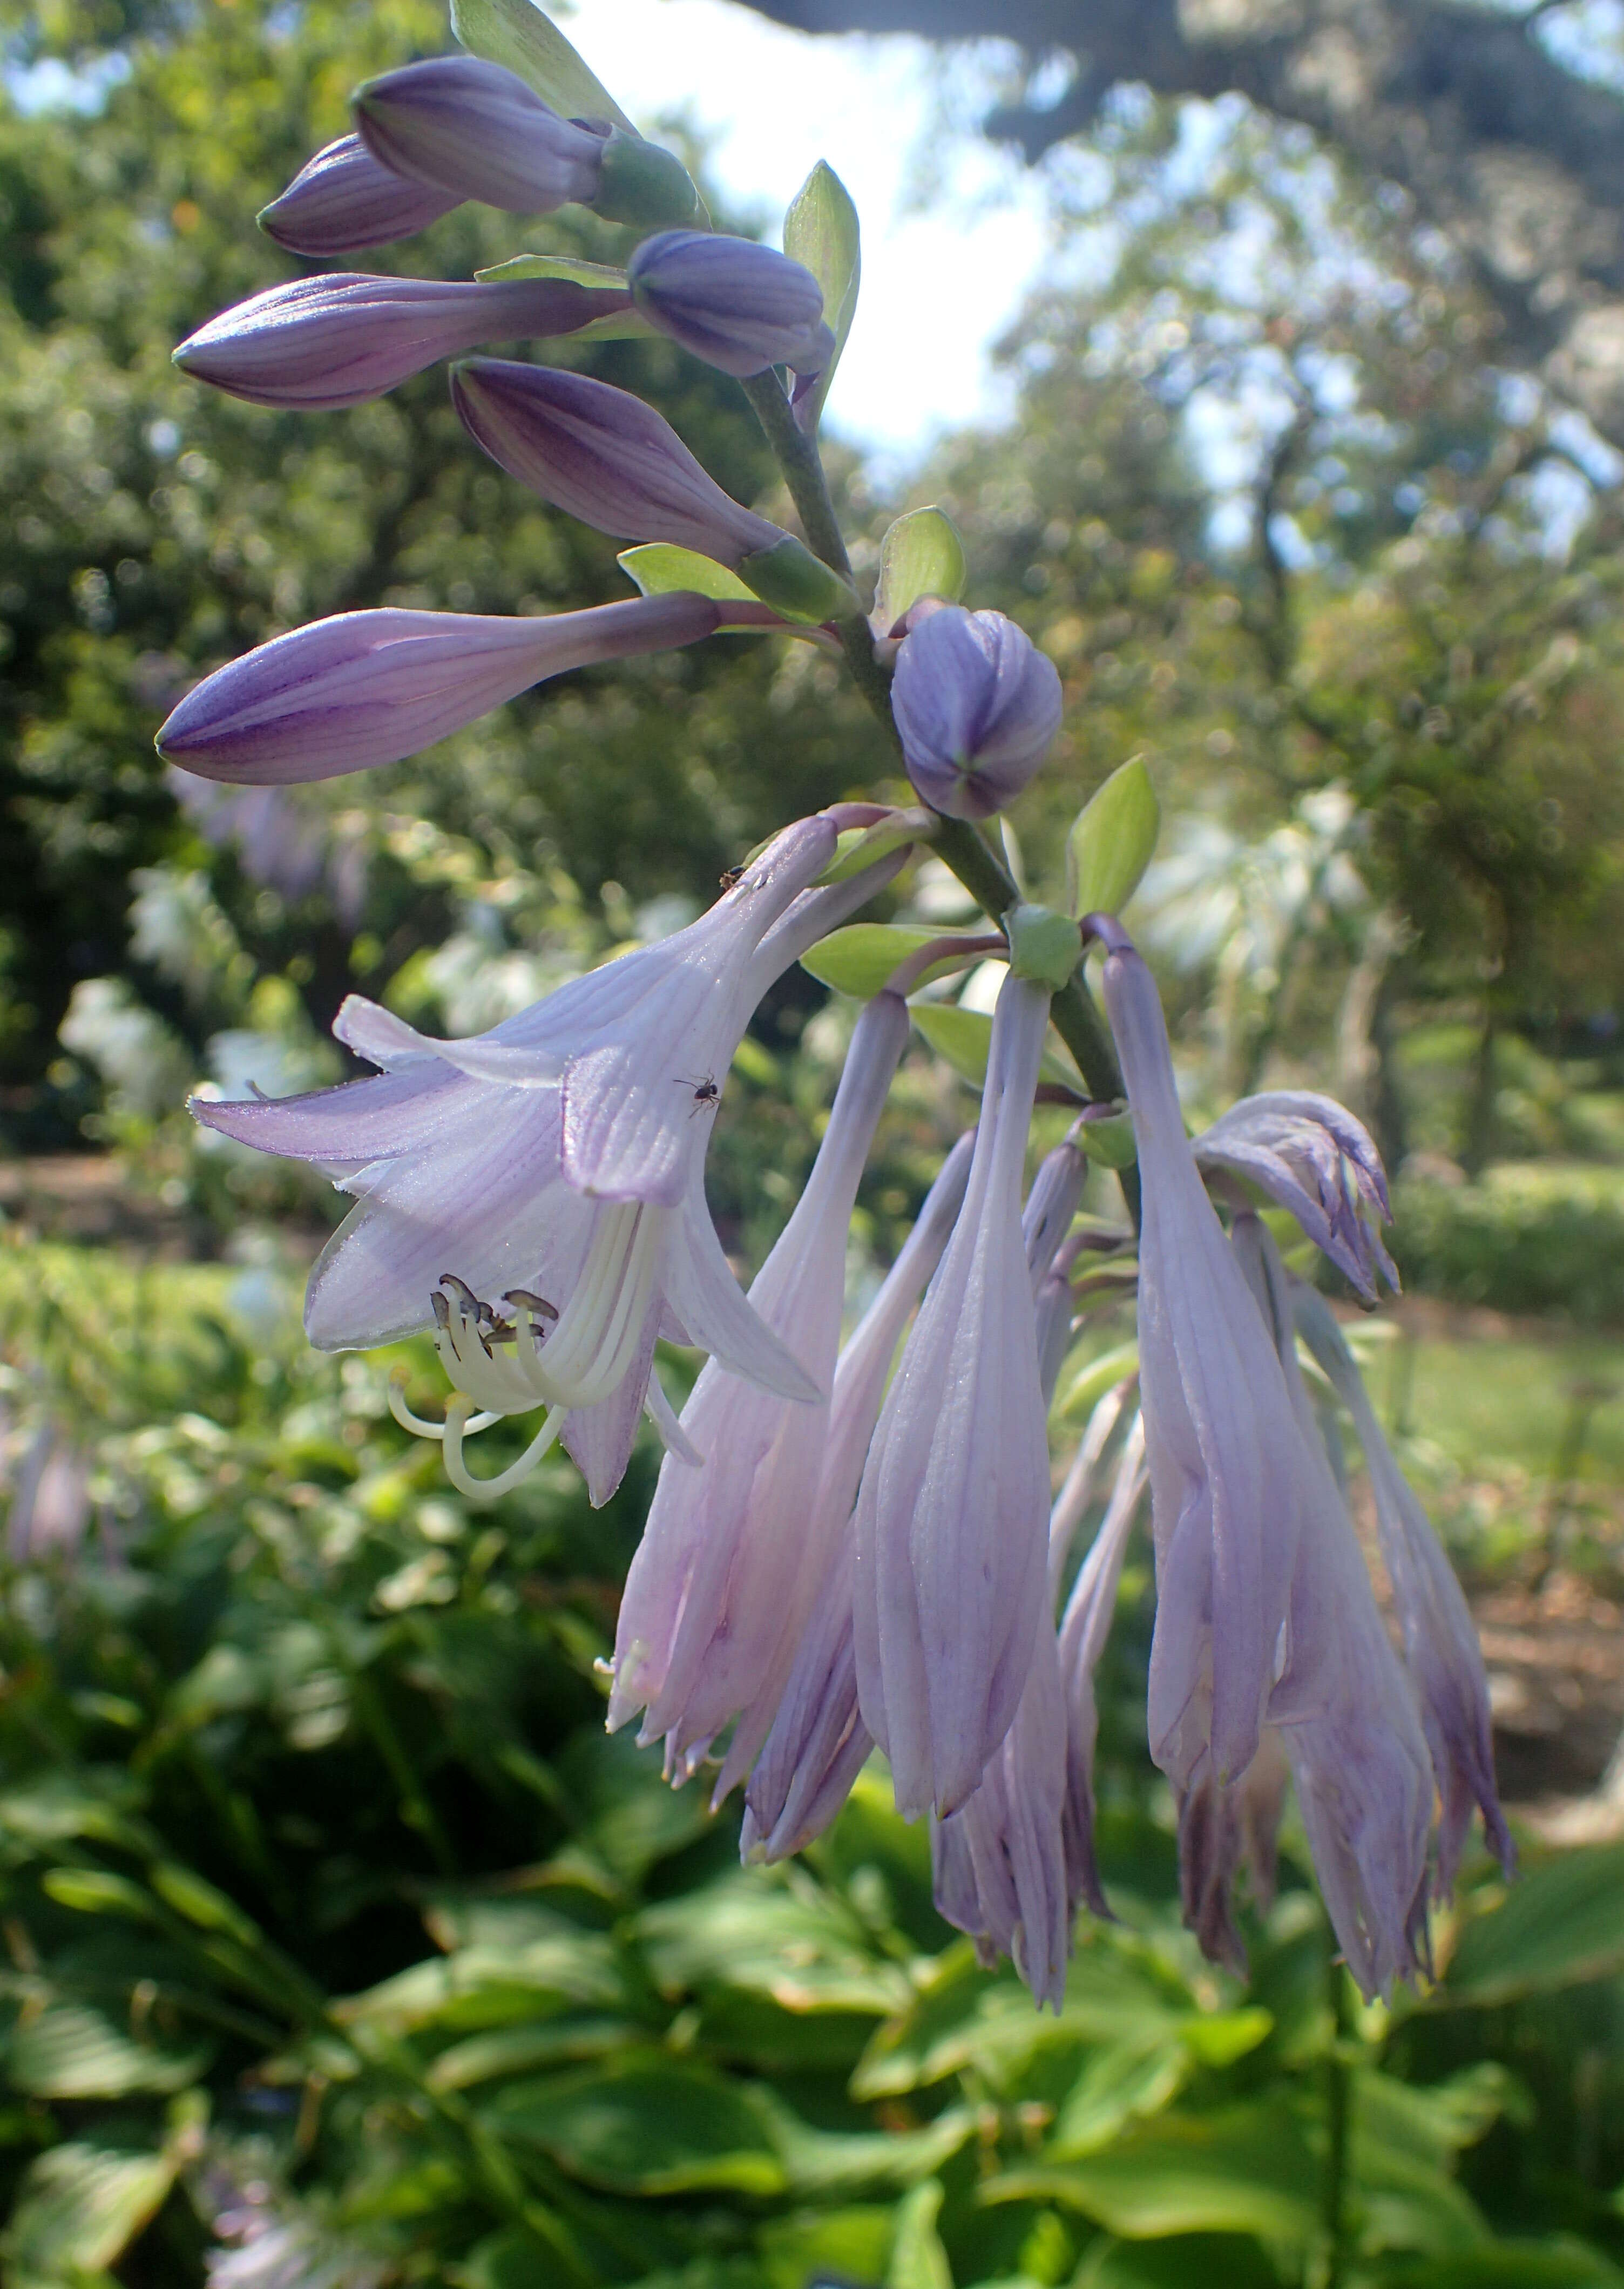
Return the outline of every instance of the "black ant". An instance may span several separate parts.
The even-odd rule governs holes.
[[[745,869],[742,865],[725,869],[719,877],[720,888],[725,891],[730,891],[743,877]]]
[[[693,1105],[689,1118],[702,1111],[714,1111],[719,1104],[720,1092],[713,1074],[708,1073],[696,1083],[690,1077],[681,1076],[677,1077],[678,1085],[691,1088],[693,1094]]]

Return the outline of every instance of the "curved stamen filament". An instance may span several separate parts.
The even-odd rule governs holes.
[[[474,1503],[493,1502],[522,1482],[545,1456],[559,1435],[567,1410],[560,1405],[550,1409],[538,1431],[516,1461],[490,1479],[480,1479],[470,1474],[463,1460],[462,1445],[469,1425],[466,1400],[458,1393],[448,1405],[443,1437],[443,1458],[447,1477],[455,1488]]]
[[[403,1428],[417,1436],[438,1442],[445,1438],[445,1427],[417,1415],[408,1405],[404,1396],[406,1382],[405,1371],[397,1369],[390,1377],[387,1388],[387,1402],[394,1419]],[[461,1435],[465,1437],[475,1435],[503,1417],[497,1412],[487,1411],[473,1415],[463,1426]]]

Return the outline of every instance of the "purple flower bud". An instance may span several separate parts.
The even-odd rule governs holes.
[[[450,55],[410,65],[365,84],[354,99],[358,130],[372,156],[394,172],[458,199],[475,199],[511,212],[543,214],[570,202],[590,203],[597,191],[605,133],[559,117],[522,80],[502,67],[469,55]]]
[[[357,135],[350,134],[329,145],[312,158],[283,193],[259,213],[259,225],[275,242],[292,253],[316,259],[330,259],[417,234],[460,203],[460,194],[440,191],[397,174],[377,159]]]
[[[338,615],[276,638],[208,677],[182,700],[157,734],[165,758],[207,778],[262,784],[315,780],[398,760],[432,744],[543,679],[586,664],[694,642],[717,627],[722,608],[696,594],[669,594],[552,616],[506,619],[394,609]]]
[[[475,283],[330,273],[300,280],[262,292],[211,321],[173,352],[174,362],[189,374],[249,402],[280,408],[333,410],[367,402],[437,361],[491,339],[566,334],[629,307],[630,296],[553,278]]]
[[[621,538],[673,543],[736,567],[746,557],[775,546],[787,538],[779,528],[736,505],[707,475],[664,419],[639,398],[582,375],[516,363],[478,359],[454,370],[451,396],[464,425],[493,459],[548,501],[598,530]]]
[[[980,820],[1004,808],[1018,795],[1041,763],[1060,725],[1063,706],[1060,679],[1054,666],[1012,622],[993,610],[974,612],[951,605],[937,608],[918,622],[901,643],[891,694],[910,780],[925,802],[948,816]]]
[[[628,279],[636,304],[649,322],[695,355],[736,378],[748,378],[782,363],[800,373],[820,372],[833,351],[833,336],[823,321],[823,292],[809,270],[788,257],[746,240],[692,230],[671,230],[644,241],[629,260]]]
[[[1361,1123],[1335,1101],[1315,1091],[1263,1092],[1238,1102],[1192,1144],[1202,1169],[1224,1168],[1258,1184],[1279,1206],[1289,1208],[1302,1228],[1370,1303],[1376,1303],[1379,1276],[1397,1290],[1397,1273],[1377,1228],[1392,1218],[1384,1170],[1373,1141]]]

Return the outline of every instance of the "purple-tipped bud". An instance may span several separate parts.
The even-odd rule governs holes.
[[[1363,1125],[1337,1102],[1315,1091],[1262,1092],[1239,1101],[1193,1144],[1194,1157],[1204,1169],[1224,1168],[1257,1184],[1280,1206],[1285,1208],[1371,1304],[1376,1303],[1381,1277],[1397,1292],[1397,1272],[1380,1238],[1379,1226],[1392,1220],[1385,1173],[1373,1141]]]
[[[491,339],[567,334],[629,307],[630,296],[562,280],[539,279],[484,283],[330,274],[296,281],[264,292],[212,319],[173,352],[175,363],[190,375],[249,402],[278,408],[332,411],[378,396],[430,364]]]
[[[156,744],[166,759],[209,779],[262,784],[315,780],[400,760],[468,723],[539,681],[582,665],[695,642],[718,626],[722,608],[698,595],[673,593],[553,616],[510,619],[398,610],[368,610],[339,615],[278,637],[207,678],[181,701],[160,730]]]
[[[350,134],[329,145],[310,160],[285,191],[259,213],[259,225],[273,240],[290,252],[314,259],[331,259],[417,234],[460,203],[460,193],[441,191],[397,174],[377,159],[357,135]]]
[[[638,307],[649,323],[696,355],[733,377],[747,379],[777,363],[800,373],[819,373],[833,352],[833,335],[823,321],[823,294],[817,282],[804,266],[769,248],[738,238],[691,230],[671,230],[645,241],[630,259],[627,279]]]
[[[1018,627],[999,613],[943,605],[919,621],[901,643],[891,696],[909,778],[924,802],[951,817],[979,820],[998,812],[1019,794],[1042,762],[1060,724],[1063,709],[1060,679],[1055,667]]]
[[[597,194],[605,134],[561,118],[512,71],[470,55],[451,55],[410,65],[367,83],[354,97],[358,132],[375,157],[395,173],[459,199],[474,199],[517,213],[544,213],[573,201],[589,204]]]
[[[735,567],[747,557],[776,546],[787,538],[779,528],[736,505],[707,475],[664,419],[641,399],[578,374],[514,363],[481,359],[458,368],[452,377],[452,402],[471,435],[500,465],[553,504],[614,538],[673,543]]]

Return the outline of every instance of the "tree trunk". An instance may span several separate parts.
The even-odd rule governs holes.
[[[1522,18],[1453,0],[745,0],[761,14],[805,32],[911,32],[943,41],[989,37],[1015,41],[1036,60],[1068,52],[1075,66],[1070,86],[1054,105],[1011,107],[989,117],[988,132],[1020,143],[1030,161],[1091,123],[1113,84],[1141,81],[1165,96],[1242,93],[1265,111],[1311,126],[1373,176],[1404,186],[1422,218],[1445,231],[1461,250],[1500,311],[1503,329],[1496,354],[1540,374],[1624,447],[1624,100],[1555,62],[1536,36],[1537,5]]]

